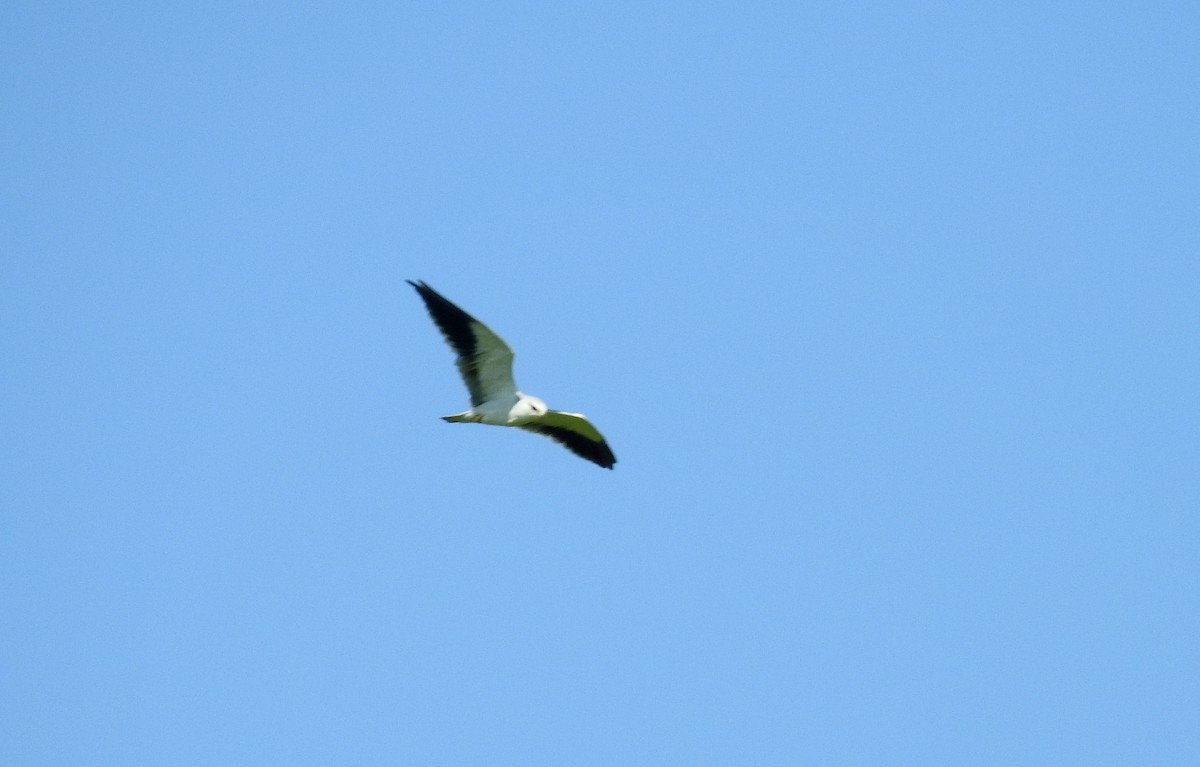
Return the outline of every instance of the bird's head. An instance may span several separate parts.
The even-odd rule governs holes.
[[[510,420],[534,418],[544,415],[548,409],[544,401],[534,396],[518,393],[519,400],[510,411]]]

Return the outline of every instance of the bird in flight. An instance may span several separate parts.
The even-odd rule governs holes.
[[[581,414],[550,410],[541,399],[518,391],[512,373],[513,351],[502,339],[482,323],[422,282],[408,281],[422,298],[431,317],[456,355],[456,364],[470,395],[471,408],[465,412],[443,417],[444,421],[458,423],[478,423],[519,428],[549,437],[578,455],[604,468],[612,469],[617,460],[600,432]]]

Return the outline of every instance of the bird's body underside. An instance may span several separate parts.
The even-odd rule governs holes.
[[[581,414],[550,410],[541,399],[518,392],[512,375],[513,353],[504,341],[486,326],[423,283],[409,281],[424,301],[431,317],[456,354],[456,364],[470,394],[471,408],[465,412],[442,417],[450,423],[479,423],[520,428],[550,437],[578,455],[610,470],[617,460],[599,431]]]
[[[443,419],[452,422],[476,422],[490,425],[509,426],[516,426],[548,411],[544,402],[539,399],[516,391],[513,395],[493,398],[483,402],[462,413],[443,417]]]

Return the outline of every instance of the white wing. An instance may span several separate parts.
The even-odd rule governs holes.
[[[582,415],[550,410],[546,414],[520,424],[519,428],[547,436],[559,443],[576,454],[604,468],[612,469],[617,460],[600,432]]]
[[[423,282],[413,282],[408,283],[415,288],[423,300],[431,317],[457,356],[456,365],[469,391],[472,408],[497,397],[516,396],[516,387],[512,374],[513,352],[505,342],[485,325],[439,294]]]

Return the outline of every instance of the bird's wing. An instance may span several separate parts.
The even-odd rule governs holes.
[[[543,415],[519,424],[519,428],[549,437],[585,459],[591,461],[604,468],[612,469],[617,460],[600,432],[582,415],[552,410]]]
[[[423,282],[413,282],[408,283],[415,288],[423,300],[431,317],[457,356],[456,365],[470,393],[472,407],[501,396],[516,396],[516,387],[512,374],[513,352],[505,342],[485,325],[439,294]]]

